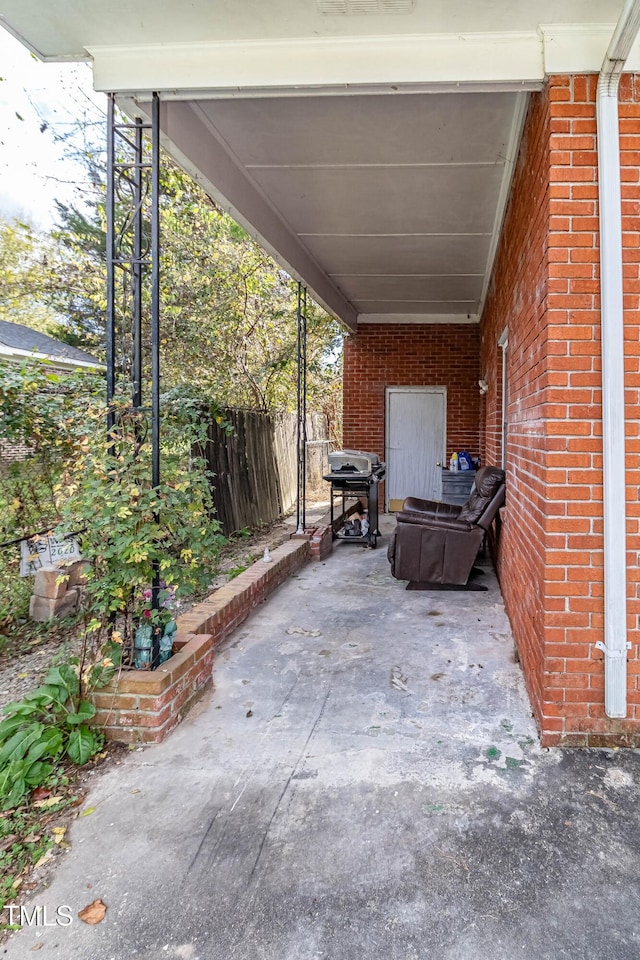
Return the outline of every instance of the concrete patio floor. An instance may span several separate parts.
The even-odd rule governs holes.
[[[215,690],[162,745],[136,752],[99,779],[85,803],[95,811],[77,820],[71,832],[72,848],[62,859],[52,884],[33,898],[53,916],[58,905],[71,905],[75,921],[67,927],[25,928],[4,946],[10,960],[34,956],[72,960],[357,960],[513,960],[519,958],[626,960],[640,956],[638,920],[640,861],[639,763],[636,751],[541,751],[496,581],[487,567],[488,593],[408,592],[389,576],[385,535],[377,551],[342,542],[325,564],[310,564],[275,593],[220,649],[214,668]],[[109,906],[105,921],[93,928],[76,919],[77,911],[98,896]]]

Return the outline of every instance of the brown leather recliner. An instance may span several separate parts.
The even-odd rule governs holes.
[[[412,498],[405,499],[402,512],[398,513],[396,534],[391,541],[388,552],[392,575],[397,579],[410,581],[407,589],[428,589],[430,585],[457,585],[464,588],[468,581],[479,549],[485,536],[505,498],[505,472],[499,468],[488,466],[478,470],[468,502],[463,507]]]

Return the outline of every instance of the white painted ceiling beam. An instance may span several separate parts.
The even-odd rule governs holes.
[[[476,324],[480,321],[478,314],[442,314],[384,313],[360,313],[358,319],[359,324],[367,323],[384,324]]]
[[[547,75],[558,73],[583,73],[588,72],[599,73],[600,68],[616,24],[591,24],[541,24],[539,30],[543,41],[545,70]],[[636,41],[624,69],[628,72],[637,72],[640,68],[640,41]]]
[[[94,84],[97,90],[120,92],[187,90],[216,90],[297,87],[322,87],[376,84],[381,85],[464,83],[539,83],[544,77],[543,42],[537,32],[505,32],[491,34],[358,37],[259,41],[228,43],[171,43],[123,46],[91,46],[87,48],[94,62]]]
[[[216,43],[172,43],[118,46],[88,46],[94,65],[94,83],[97,90],[120,92],[164,91],[178,97],[183,90],[193,96],[211,97],[237,91],[269,90],[281,96],[283,89],[326,92],[361,92],[355,88],[373,85],[393,91],[411,85],[436,85],[440,93],[443,85],[491,85],[493,89],[534,89],[551,73],[598,72],[613,25],[595,24],[543,25],[538,31],[443,35],[313,38]],[[640,44],[636,44],[627,64],[628,70],[640,70]]]
[[[467,237],[492,237],[491,232],[418,232],[396,233],[369,233],[365,232],[353,233],[307,232],[301,232],[297,235],[303,238],[350,238],[354,239],[369,238],[443,238],[450,237],[454,238]]]

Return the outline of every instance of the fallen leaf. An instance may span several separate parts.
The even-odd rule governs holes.
[[[11,885],[12,889],[17,889],[21,886],[23,882],[23,878],[16,878]]]
[[[79,814],[80,817],[84,817],[90,815],[94,812],[95,812],[96,807],[88,807]]]
[[[17,838],[17,834],[10,834],[1,841],[0,846],[0,851],[6,851],[14,842]]]
[[[248,710],[246,714],[246,717],[249,718],[253,716],[253,712],[252,710]]]
[[[53,833],[53,838],[55,843],[60,844],[64,837],[67,829],[66,827],[54,827],[52,831]]]
[[[130,793],[133,795],[139,794],[141,789],[135,788],[130,791]]]
[[[35,865],[35,870],[45,865],[51,861],[53,857],[53,849],[49,848],[43,856],[37,861]]]
[[[107,911],[107,905],[99,898],[93,901],[84,908],[78,913],[78,917],[84,922],[91,925],[95,925],[103,921]]]
[[[28,673],[26,672],[22,672],[24,673],[20,673],[16,676],[20,679],[23,679],[28,677]]]
[[[51,796],[45,799],[39,800],[33,803],[34,807],[46,809],[55,805],[63,800],[62,796]]]
[[[31,797],[33,801],[45,799],[51,796],[52,791],[43,786],[39,786],[32,791]]]
[[[311,637],[318,637],[322,635],[320,631],[316,630],[308,630],[298,626],[286,629],[286,633],[289,635],[299,635]]]
[[[42,835],[38,834],[29,834],[28,836],[24,838],[24,843],[34,843],[38,841]]]
[[[31,948],[32,951],[36,951],[42,948],[43,944],[43,942],[40,942],[36,944]]]

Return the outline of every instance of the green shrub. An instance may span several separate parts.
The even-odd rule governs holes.
[[[0,808],[4,810],[17,806],[31,790],[47,782],[63,758],[69,758],[74,764],[83,765],[102,748],[103,736],[89,725],[97,710],[86,697],[90,691],[103,687],[112,679],[121,659],[122,646],[114,641],[109,641],[101,648],[97,659],[88,662],[84,654],[70,663],[50,668],[43,683],[19,701],[8,704],[3,710],[4,718],[0,724]]]
[[[158,630],[170,614],[165,606],[148,603],[148,592],[157,573],[175,601],[207,585],[223,540],[215,517],[204,461],[196,453],[206,439],[207,421],[217,411],[198,394],[182,388],[166,392],[161,399],[161,482],[156,488],[151,485],[151,426],[148,406],[132,409],[128,395],[118,395],[107,409],[102,377],[94,374],[60,375],[30,360],[20,364],[0,363],[0,435],[7,442],[25,446],[30,454],[2,472],[5,510],[0,512],[0,542],[52,529],[57,535],[78,534],[83,555],[92,565],[85,596],[93,616],[89,632],[105,631],[116,619],[129,654],[136,626],[147,617]],[[28,583],[17,588],[18,547],[10,547],[0,565],[0,617],[7,629],[26,613]],[[115,424],[107,435],[107,413]]]

